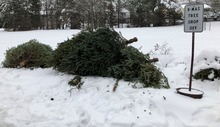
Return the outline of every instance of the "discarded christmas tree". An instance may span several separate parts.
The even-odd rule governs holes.
[[[59,44],[54,54],[54,68],[59,71],[71,74],[85,76],[92,76],[113,77],[117,79],[123,79],[129,81],[138,81],[144,83],[143,87],[152,87],[159,88],[163,87],[165,88],[169,88],[169,86],[166,78],[160,70],[155,67],[152,63],[158,61],[158,59],[150,59],[150,57],[140,52],[136,48],[127,45],[137,41],[137,38],[135,38],[128,40],[123,37],[123,36],[112,29],[106,28],[101,28],[95,31],[83,31],[77,35],[70,39],[64,42]]]
[[[5,59],[2,64],[3,64],[4,67],[11,68],[19,68],[23,67],[27,68],[34,67],[39,67],[43,68],[50,67],[53,65],[51,64],[53,51],[51,47],[47,45],[41,43],[36,40],[31,40],[27,42],[26,43],[18,45],[17,47],[13,47],[7,50]]]

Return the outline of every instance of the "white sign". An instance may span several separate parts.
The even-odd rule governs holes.
[[[201,5],[187,5],[185,6],[184,19],[184,31],[187,32],[202,32],[203,30],[203,16],[204,6],[203,4]]]

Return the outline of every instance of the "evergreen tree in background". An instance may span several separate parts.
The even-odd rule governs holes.
[[[0,17],[4,28],[7,30],[20,31],[33,29],[37,29],[40,25],[40,5],[39,0],[4,0],[0,2],[0,4],[1,10],[0,8],[1,17]]]
[[[1,18],[0,21],[0,28],[2,28],[3,24]]]
[[[114,26],[121,27],[121,24],[125,23],[130,26],[139,27],[143,27],[150,26],[152,23],[154,26],[175,25],[177,20],[181,18],[182,16],[178,2],[175,0],[164,1],[158,0],[0,0],[0,22],[6,30],[28,30],[41,28],[42,29],[64,29],[71,28],[69,29],[89,28],[96,29],[102,27],[109,27],[113,28]],[[127,14],[127,10],[129,11]]]
[[[131,25],[136,26],[138,25],[137,21],[138,17],[137,19],[137,15],[136,11],[138,6],[135,6],[139,4],[137,3],[141,3],[136,0],[128,0],[125,2],[125,6],[130,12],[130,21]]]
[[[107,15],[108,19],[108,23],[111,29],[112,27],[113,29],[113,27],[115,23],[116,17],[115,16],[115,12],[113,4],[113,2],[111,1],[108,6],[108,11]]]
[[[126,8],[130,11],[131,17],[131,23],[133,26],[137,26],[139,27],[144,26],[148,26],[151,24],[155,25],[154,26],[173,25],[175,24],[176,20],[181,19],[182,15],[180,11],[179,11],[181,7],[176,0],[171,0],[167,2],[163,2],[160,0],[126,0],[125,5]],[[165,21],[168,20],[171,22],[171,18],[173,23],[168,23]]]
[[[181,20],[182,19],[182,15],[183,15],[180,7],[182,6],[176,1],[178,0],[170,0],[167,2],[162,2],[162,4],[166,6],[165,13],[165,18],[167,19],[168,23],[167,25],[176,25],[177,20]]]
[[[122,9],[122,4],[121,0],[117,0],[116,6],[117,14],[117,22],[118,28],[120,28],[120,24],[122,19],[121,13],[120,13]]]
[[[160,3],[155,7],[154,12],[152,18],[152,23],[156,26],[162,26],[166,24],[166,20],[165,22],[166,18],[166,6],[163,4]]]
[[[149,24],[146,17],[147,16],[146,11],[147,13],[146,9],[147,11],[147,7],[145,7],[145,6],[141,4],[141,5],[138,6],[136,11],[137,15],[136,18],[137,16],[136,20],[134,20],[138,25],[136,26],[144,27],[148,25]]]
[[[4,28],[8,29],[6,30],[11,30],[15,31],[20,30],[30,30],[31,28],[31,20],[30,13],[28,11],[28,6],[29,8],[27,1],[17,0],[13,0],[6,3],[4,3],[4,9],[1,11],[5,13],[1,14],[3,15],[3,19]]]
[[[41,21],[40,18],[41,5],[40,0],[31,0],[29,1],[31,6],[30,9],[30,15],[32,27],[32,29],[38,29],[40,26]]]

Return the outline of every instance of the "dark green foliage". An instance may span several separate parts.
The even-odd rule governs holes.
[[[134,81],[138,80],[145,85],[143,86],[146,87],[150,87],[159,88],[163,87],[165,88],[169,88],[168,82],[166,78],[161,71],[160,71],[152,64],[146,62],[150,59],[149,55],[145,55],[137,50],[137,49],[131,46],[130,46],[121,50],[122,55],[120,64],[114,65],[116,66],[111,66],[108,73],[113,77],[119,79],[123,79],[129,81]],[[164,86],[160,86],[163,84],[164,84]]]
[[[31,0],[29,1],[31,6],[29,10],[30,14],[31,22],[32,25],[32,29],[38,29],[38,27],[40,27],[41,20],[40,17],[41,5],[42,7],[41,2],[40,0]]]
[[[162,74],[161,74],[162,72],[157,69],[154,65],[150,64],[142,64],[142,67],[140,68],[139,81],[143,82],[144,83],[144,87],[152,87],[159,88],[161,87],[160,84],[161,86],[160,82],[161,84],[161,79],[164,78]]]
[[[121,54],[121,56],[120,63],[112,66],[109,68],[109,72],[110,76],[111,76],[118,79],[122,79],[130,81],[138,77],[140,68],[141,68],[141,63],[146,63],[148,58],[150,57],[141,53],[135,48],[131,46],[128,46],[128,47],[121,49],[122,56]]]
[[[83,32],[85,31],[82,32],[76,36],[75,35],[72,39],[68,39],[68,40],[64,42],[59,44],[57,49],[54,52],[53,62],[54,64],[54,68],[58,70],[58,71],[65,72],[71,71],[72,70],[67,70],[70,68],[66,68],[71,64],[68,61],[69,56],[71,55],[72,51],[74,51],[75,48],[77,43],[81,43],[81,41],[85,39],[85,38],[91,34],[90,32]]]
[[[135,26],[145,27],[146,26],[150,26],[152,23],[154,27],[155,26],[172,25],[175,25],[176,21],[181,19],[182,15],[181,10],[177,3],[176,6],[174,4],[179,2],[173,1],[168,1],[165,3],[164,3],[160,0],[126,0],[125,5],[128,10],[129,10],[130,14],[130,23]],[[180,9],[179,10],[179,11],[176,10]],[[169,6],[166,5],[168,4]]]
[[[102,28],[95,31],[84,31],[73,37],[73,38],[61,43],[55,51],[54,56],[54,61],[55,69],[59,71],[77,75],[86,76],[104,76],[113,77],[117,79],[123,79],[129,81],[139,81],[144,84],[144,87],[150,87],[161,88],[161,83],[165,84],[165,88],[169,88],[169,86],[166,78],[161,71],[158,70],[154,65],[149,62],[149,56],[144,54],[140,52],[135,48],[131,46],[126,46],[124,40],[116,31],[106,28]]]
[[[201,79],[202,81],[204,80],[208,80],[215,81],[213,80],[218,78],[219,80],[220,76],[220,69],[218,70],[219,69],[210,68],[206,68],[208,69],[203,69],[195,74],[193,77],[196,79]],[[213,76],[209,77],[210,74],[213,74]]]
[[[82,75],[90,75],[107,76],[106,71],[109,66],[114,65],[120,60],[120,48],[122,45],[119,40],[119,37],[117,33],[108,29],[100,29],[95,32],[93,32],[88,36],[80,43],[76,44],[77,49],[74,50],[69,58],[69,60],[72,64],[71,66],[75,68],[73,71],[77,74]]]
[[[18,47],[13,47],[7,50],[5,59],[3,62],[3,66],[6,67],[11,68],[24,67],[28,68],[33,67],[41,67],[43,68],[52,66],[51,62],[52,58],[52,55],[53,51],[51,47],[47,45],[39,43],[37,40],[31,40],[23,44],[16,46]]]
[[[6,30],[21,31],[26,30],[30,30],[31,28],[31,19],[30,14],[26,8],[23,7],[28,5],[26,4],[28,3],[16,0],[11,0],[13,1],[9,2],[7,6],[5,6],[5,9],[1,12],[2,14],[2,19],[4,26],[3,26]]]
[[[81,23],[80,25],[81,19],[80,21],[81,17],[80,19],[81,16],[80,13],[71,13],[71,19],[70,17],[71,21],[71,29],[80,29],[80,27]]]
[[[3,22],[1,18],[0,20],[0,28],[4,27],[3,26]]]
[[[116,19],[115,12],[113,2],[109,2],[111,3],[107,6],[107,12],[108,10],[107,15],[108,18],[107,21],[111,29],[112,27],[113,29],[114,23],[115,25]]]
[[[158,7],[159,8],[154,11],[154,15],[152,15],[152,21],[151,21],[154,25],[155,26],[164,26],[166,23],[165,19],[166,21],[166,12],[163,10],[166,10],[166,6],[163,4],[159,4]]]
[[[183,15],[181,10],[177,11],[175,9],[169,8],[171,9],[167,9],[168,13],[167,17],[169,20],[169,25],[176,25],[177,24],[177,20],[181,20]]]
[[[94,32],[90,31],[91,32],[83,32],[64,43],[59,46],[58,47],[56,51],[55,49],[55,55],[59,55],[63,58],[61,63],[57,62],[59,59],[55,58],[55,61],[56,69],[62,72],[67,72],[71,74],[86,75],[90,75],[107,76],[106,71],[109,66],[114,65],[120,60],[120,49],[122,45],[119,40],[119,36],[116,32],[109,29],[104,29],[104,28],[98,30]],[[71,43],[72,48],[70,49],[71,51],[64,49],[66,48],[61,46],[66,43]],[[60,55],[57,51],[65,51],[63,50],[69,51],[69,53],[65,53],[64,56]]]
[[[41,26],[40,25],[41,19],[40,21],[41,1],[39,0],[9,0],[11,1],[5,0],[7,1],[0,1],[0,18],[2,21],[3,28],[8,31],[22,31],[34,29],[39,29],[37,28]]]

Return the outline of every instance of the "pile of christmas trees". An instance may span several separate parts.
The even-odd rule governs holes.
[[[49,67],[53,66],[53,68],[61,72],[75,75],[86,76],[92,76],[113,77],[119,80],[122,79],[128,81],[137,81],[143,83],[143,87],[165,88],[169,88],[167,78],[163,74],[153,63],[159,59],[150,59],[149,55],[146,55],[138,51],[138,49],[127,45],[138,40],[135,38],[127,40],[118,33],[112,29],[106,28],[101,28],[94,31],[83,31],[69,39],[59,44],[57,48],[53,52],[50,47],[43,44],[39,44],[42,46],[35,45],[40,43],[37,43],[33,40],[17,47],[14,47],[6,51],[6,58],[2,65],[5,67]],[[15,60],[11,60],[12,57]],[[23,66],[22,62],[25,62]],[[32,46],[31,48],[27,46]]]

